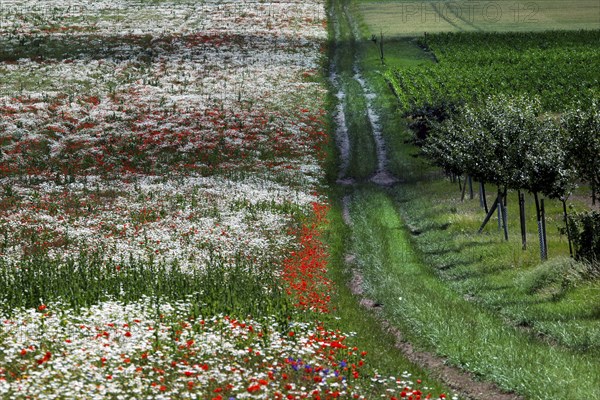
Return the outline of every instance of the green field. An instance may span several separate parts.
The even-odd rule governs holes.
[[[473,198],[467,194],[463,202],[457,185],[427,161],[411,143],[413,133],[408,129],[410,109],[439,99],[474,104],[484,103],[487,96],[498,94],[540,96],[546,113],[555,118],[578,103],[598,97],[598,44],[600,4],[596,1],[518,3],[512,2],[377,2],[348,0],[337,11],[338,20],[355,26],[352,42],[358,69],[352,59],[338,62],[348,72],[341,78],[351,83],[355,71],[361,71],[374,94],[370,103],[387,146],[387,169],[401,181],[393,187],[378,187],[353,173],[356,162],[364,170],[375,170],[372,157],[353,156],[347,172],[356,184],[339,188],[332,196],[347,207],[348,226],[334,229],[346,244],[332,252],[341,259],[344,251],[352,255],[350,268],[361,272],[365,294],[381,307],[381,315],[418,349],[427,350],[482,380],[493,382],[500,388],[528,399],[544,400],[552,398],[599,398],[598,357],[600,349],[600,282],[595,271],[570,260],[567,237],[559,231],[564,225],[561,202],[545,199],[550,261],[541,263],[533,196],[526,194],[527,250],[522,249],[516,191],[508,191],[509,240],[505,240],[494,218],[479,235],[477,231],[485,215],[480,203],[475,182]],[[496,21],[473,14],[468,18],[446,18],[450,3],[473,9],[477,4],[500,8],[503,16]],[[351,111],[346,115],[351,148],[366,148],[373,133],[368,129],[356,129],[352,123],[365,117],[365,113]],[[569,200],[574,210],[589,209],[589,190],[584,184]],[[369,94],[356,88],[343,99],[346,103],[369,104]],[[490,393],[469,397],[484,400],[500,398]],[[380,62],[380,32],[384,38],[384,62]],[[538,7],[533,15],[524,14],[526,5]],[[493,200],[495,187],[488,187],[487,204]]]
[[[530,31],[596,29],[600,28],[600,3],[596,0],[575,0],[571,1],[555,0],[519,1],[509,0],[487,1],[469,1],[465,0],[455,1],[427,0],[423,1],[362,1],[357,7],[370,31],[388,36],[410,36],[421,35],[425,32],[429,33],[467,31]]]
[[[600,71],[589,66],[600,64],[600,52],[597,47],[600,42],[600,30],[568,32],[556,31],[528,33],[520,32],[472,32],[429,34],[418,41],[419,45],[436,59],[437,63],[426,63],[410,68],[390,68],[386,75],[394,86],[403,110],[443,101],[458,102],[480,102],[493,95],[504,94],[513,95],[539,96],[545,110],[561,111],[578,103],[588,103],[600,94]]]

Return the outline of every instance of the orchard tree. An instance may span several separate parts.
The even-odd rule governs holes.
[[[506,220],[505,198],[508,187],[519,188],[526,180],[523,170],[524,165],[523,154],[531,145],[530,137],[535,134],[538,122],[538,116],[541,108],[538,99],[531,100],[524,97],[511,98],[504,96],[489,98],[485,104],[477,106],[466,106],[439,125],[427,142],[426,153],[433,154],[438,161],[443,160],[446,165],[458,164],[461,170],[481,182],[495,184],[498,188],[498,194],[480,229],[481,232],[496,209],[500,208],[506,240],[508,236]],[[451,146],[443,141],[452,141]]]
[[[569,243],[571,249],[571,239],[566,212],[566,201],[574,188],[574,172],[567,163],[567,152],[564,144],[565,138],[557,122],[549,118],[545,118],[538,121],[535,129],[527,138],[528,144],[521,155],[522,159],[521,178],[520,187],[525,189],[534,194],[541,256],[542,260],[547,258],[548,250],[546,236],[544,209],[539,197],[540,193],[549,198],[558,199],[562,202]]]
[[[464,148],[469,144],[465,139],[466,132],[465,128],[466,124],[461,115],[455,115],[439,123],[433,123],[433,129],[426,137],[425,145],[423,148],[423,153],[446,172],[455,175],[460,175],[464,173],[467,162],[465,158],[469,152]]]
[[[596,100],[586,109],[577,109],[565,114],[562,119],[562,124],[567,134],[566,147],[568,163],[577,171],[578,178],[590,184],[592,192],[592,203],[596,205],[597,193],[600,183],[600,101]]]
[[[460,108],[460,104],[444,98],[441,99],[437,98],[420,106],[412,107],[405,115],[411,119],[408,125],[414,135],[414,143],[418,146],[423,146],[426,142],[428,137],[437,126],[457,113]]]

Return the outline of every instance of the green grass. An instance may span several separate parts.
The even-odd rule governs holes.
[[[422,262],[420,250],[415,251],[404,222],[398,212],[399,205],[394,191],[388,193],[375,188],[367,187],[356,191],[353,197],[351,212],[354,223],[351,239],[351,247],[367,280],[366,287],[371,298],[381,303],[388,318],[399,327],[409,340],[448,358],[449,362],[469,370],[477,375],[494,381],[503,388],[516,391],[532,399],[567,398],[597,398],[600,394],[599,360],[595,354],[583,354],[559,347],[550,346],[531,335],[507,324],[502,314],[489,312],[488,307],[464,300],[464,294],[439,278],[436,270]]]
[[[449,389],[442,385],[429,375],[427,371],[407,360],[401,352],[394,347],[395,338],[392,334],[384,332],[377,318],[370,312],[360,306],[357,298],[353,296],[348,286],[351,276],[351,272],[345,263],[344,258],[350,244],[348,240],[351,234],[349,228],[345,226],[341,216],[341,202],[336,202],[332,206],[329,216],[329,223],[326,237],[330,252],[329,269],[331,279],[337,283],[336,291],[331,303],[335,309],[331,316],[341,331],[357,333],[352,339],[355,345],[368,352],[367,359],[369,367],[385,376],[398,376],[405,371],[411,374],[414,379],[422,379],[424,385],[430,387],[432,392],[441,393],[448,393]],[[342,198],[344,191],[334,189],[330,197]]]
[[[500,0],[492,2],[482,2],[458,1],[446,3],[438,0],[427,0],[419,2],[404,0],[376,1],[360,0],[358,8],[371,32],[376,33],[383,31],[384,36],[414,36],[426,33],[469,31],[533,31],[556,30],[597,29],[600,25],[600,4],[595,0],[575,0],[571,1],[555,0],[540,0],[533,2],[517,2],[510,0]]]

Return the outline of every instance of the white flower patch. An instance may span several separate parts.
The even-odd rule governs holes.
[[[0,8],[1,30],[6,35],[0,45],[23,57],[0,65],[5,74],[0,89],[0,170],[11,167],[17,176],[31,169],[25,182],[8,174],[1,181],[6,194],[14,203],[0,212],[0,228],[5,236],[0,251],[7,264],[16,264],[22,257],[41,250],[54,259],[74,258],[82,251],[99,251],[114,260],[152,260],[156,263],[177,263],[185,269],[202,269],[212,251],[227,259],[242,255],[258,262],[271,261],[292,245],[287,231],[295,210],[306,211],[308,204],[318,199],[312,194],[323,176],[305,122],[299,121],[300,107],[314,112],[322,106],[325,89],[304,79],[304,74],[319,69],[320,47],[326,37],[322,2],[149,2],[108,1],[5,1]],[[174,177],[156,179],[157,168],[166,175],[175,168]],[[139,178],[138,173],[145,172],[149,178]],[[72,180],[86,184],[67,184]],[[109,177],[95,178],[105,172]],[[145,171],[126,170],[138,167]]]
[[[116,302],[107,302],[82,310],[77,314],[61,311],[61,305],[49,305],[43,310],[22,310],[0,324],[0,342],[4,351],[0,355],[0,395],[4,398],[31,396],[38,398],[76,398],[117,394],[150,397],[204,398],[207,393],[221,393],[241,398],[263,398],[265,394],[294,389],[289,383],[293,375],[319,377],[306,382],[310,387],[298,390],[304,392],[329,386],[342,388],[347,385],[338,361],[326,359],[329,352],[319,351],[330,341],[340,336],[306,323],[283,327],[268,319],[239,321],[222,315],[189,320],[188,315],[190,305],[183,302],[160,305],[159,311],[151,298],[139,302],[126,305]],[[304,366],[324,368],[308,372]],[[348,352],[344,350],[342,357],[349,357]],[[291,329],[294,335],[285,333]],[[157,312],[164,316],[158,319]]]
[[[255,1],[203,1],[199,2],[194,0],[149,2],[142,0],[70,0],[66,1],[54,0],[4,0],[0,12],[3,20],[2,31],[17,34],[48,33],[57,35],[97,33],[102,34],[124,34],[135,35],[197,31],[241,32],[250,34],[268,34],[289,35],[301,32],[308,39],[322,39],[326,36],[321,26],[326,16],[324,3],[319,1],[271,1],[267,2]]]
[[[20,242],[24,231],[37,231],[42,242],[46,236],[65,238],[56,245],[47,245],[47,255],[54,259],[76,258],[82,250],[88,253],[100,252],[113,262],[127,262],[130,258],[162,264],[177,263],[183,269],[203,269],[213,252],[226,260],[242,255],[259,263],[267,263],[290,246],[292,237],[285,234],[286,228],[292,221],[292,216],[285,211],[285,207],[295,207],[306,212],[312,202],[319,201],[318,197],[271,182],[258,179],[234,181],[216,177],[184,177],[178,180],[141,176],[127,183],[118,181],[112,182],[91,179],[85,184],[73,184],[68,187],[67,198],[61,199],[66,187],[49,182],[36,186],[14,186],[12,190],[22,200],[18,210],[2,214],[2,225],[6,232],[3,256],[7,264],[17,264],[28,251],[29,244]],[[72,200],[79,204],[77,209],[69,208]],[[0,183],[7,184],[6,178]]]

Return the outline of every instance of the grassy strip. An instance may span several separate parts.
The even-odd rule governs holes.
[[[334,26],[330,28],[330,35],[337,38],[332,44],[332,52],[333,64],[339,78],[340,90],[344,93],[343,102],[351,147],[350,156],[350,166],[347,172],[349,176],[359,180],[367,179],[375,172],[377,160],[375,145],[372,135],[372,130],[367,113],[367,103],[360,85],[354,78],[354,66],[357,59],[356,46],[350,25],[344,15],[342,2],[331,2],[335,15],[331,18]]]
[[[351,146],[350,162],[348,170],[348,174],[356,179],[361,180],[368,179],[375,171],[376,161],[376,156],[374,144],[371,134],[371,126],[367,114],[367,105],[360,86],[356,81],[344,78],[344,89],[346,96],[344,101],[347,118],[347,124]]]
[[[353,189],[336,186],[335,181],[339,164],[338,153],[335,148],[335,144],[332,140],[326,149],[327,157],[325,168],[327,177],[330,182],[328,197],[332,199],[327,228],[324,236],[330,255],[328,262],[329,276],[336,287],[331,302],[332,314],[325,315],[341,332],[355,332],[351,343],[367,352],[366,361],[372,371],[385,376],[398,376],[405,371],[416,379],[422,379],[425,386],[433,393],[448,393],[449,389],[434,379],[424,370],[406,359],[393,345],[396,339],[393,335],[383,331],[380,324],[372,314],[360,306],[359,302],[352,294],[348,285],[351,278],[351,272],[346,265],[345,258],[349,243],[350,228],[344,224],[342,216],[342,197]],[[356,113],[347,108],[347,118],[353,125],[349,128],[355,137],[351,137],[353,169],[348,171],[351,176],[366,178],[375,171],[376,155],[366,111],[366,100],[359,85],[352,77],[352,68],[354,61],[354,50],[351,45],[352,35],[347,21],[343,16],[341,3],[332,1],[330,5],[336,15],[330,15],[330,21],[334,21],[330,26],[330,60],[334,61],[339,76],[346,94],[346,101],[359,109]],[[331,88],[327,104],[330,117],[335,109],[335,88]],[[345,39],[335,45],[335,38],[334,24],[339,24]],[[333,138],[334,123],[330,118],[327,129]],[[364,395],[377,396],[383,394],[374,392]],[[359,143],[358,137],[364,141]],[[356,160],[365,160],[360,163]]]
[[[506,324],[502,318],[486,311],[481,307],[465,300],[463,296],[438,278],[434,270],[421,262],[419,254],[413,251],[408,232],[398,212],[395,196],[375,188],[362,188],[353,197],[351,212],[354,223],[351,247],[366,278],[366,289],[371,297],[382,303],[386,314],[391,321],[402,329],[408,339],[429,349],[433,349],[453,363],[487,379],[493,380],[503,388],[516,391],[532,399],[565,398],[595,398],[600,396],[600,378],[597,373],[600,368],[600,361],[592,355],[579,354],[557,347],[549,346]]]
[[[434,379],[424,370],[406,359],[399,350],[393,347],[396,338],[391,334],[383,331],[380,324],[371,312],[361,308],[357,299],[352,294],[348,286],[351,276],[351,272],[345,263],[344,258],[349,246],[348,239],[351,235],[350,229],[343,223],[341,202],[336,202],[332,205],[329,215],[329,223],[326,238],[330,252],[329,271],[331,279],[337,283],[335,294],[332,300],[333,311],[331,316],[335,321],[335,325],[342,331],[356,333],[351,342],[361,349],[368,352],[366,359],[368,365],[375,371],[384,376],[397,376],[406,371],[416,379],[422,379],[424,384],[434,393],[448,393],[448,389]],[[332,190],[330,197],[335,198],[342,198],[343,190]],[[366,393],[371,396],[382,393]]]
[[[391,40],[384,36],[384,49],[385,65],[382,65],[380,58],[379,42],[375,43],[367,39],[371,33],[368,28],[360,19],[355,19],[359,26],[362,39],[358,41],[355,50],[360,58],[360,63],[363,74],[372,90],[378,96],[372,101],[378,113],[386,144],[388,148],[388,169],[396,176],[401,177],[404,182],[411,181],[419,181],[425,178],[430,169],[424,160],[414,158],[415,149],[405,145],[406,138],[406,122],[399,113],[393,112],[396,107],[396,100],[383,73],[390,68],[410,67],[435,62],[431,55],[418,47],[416,38],[399,38]],[[356,3],[352,3],[349,7],[356,16]]]

